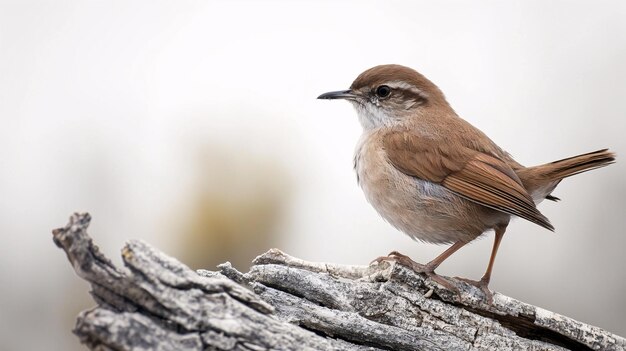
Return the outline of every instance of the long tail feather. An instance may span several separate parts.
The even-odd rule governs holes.
[[[605,149],[596,151],[560,160],[532,168],[542,167],[541,175],[551,180],[558,180],[591,170],[607,166],[615,162],[615,154]]]
[[[549,163],[523,169],[516,172],[531,195],[536,204],[545,199],[557,201],[560,200],[550,194],[563,178],[569,177],[577,174],[609,165],[615,162],[615,154],[605,149],[567,158]]]

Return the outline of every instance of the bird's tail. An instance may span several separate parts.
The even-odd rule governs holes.
[[[606,149],[596,151],[571,157],[545,164],[529,168],[529,170],[534,170],[535,173],[543,178],[550,180],[560,180],[577,174],[609,165],[615,162],[615,154]]]
[[[535,200],[536,201],[544,198],[555,201],[559,199],[549,194],[562,179],[587,171],[607,166],[615,162],[615,154],[607,149],[600,150],[567,158],[549,163],[523,169],[518,172],[520,178]]]

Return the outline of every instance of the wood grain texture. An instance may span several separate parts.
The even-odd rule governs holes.
[[[219,271],[195,271],[141,241],[130,240],[121,251],[125,269],[114,266],[100,251],[86,232],[91,217],[87,214],[74,214],[66,227],[53,231],[54,242],[63,249],[77,274],[90,283],[96,306],[80,314],[74,332],[85,345],[94,350],[563,350],[625,350],[626,339],[606,331],[496,293],[492,305],[486,305],[479,289],[460,283],[460,296],[401,266],[387,263],[369,266],[351,266],[303,261],[273,249],[258,257],[248,273],[240,273],[227,263],[219,266]]]

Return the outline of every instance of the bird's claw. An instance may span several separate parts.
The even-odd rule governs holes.
[[[409,257],[396,251],[392,251],[386,256],[381,256],[373,260],[370,264],[377,263],[384,261],[388,261],[395,262],[412,270],[417,273],[424,274],[431,280],[437,283],[447,289],[454,291],[458,295],[460,295],[460,291],[457,286],[452,283],[445,278],[435,273],[433,268],[427,264],[424,265],[414,261]]]
[[[454,277],[454,279],[458,280],[473,286],[477,288],[482,291],[485,296],[487,304],[491,305],[493,301],[493,294],[489,289],[488,287],[489,283],[488,281],[482,279],[478,281],[460,277]]]

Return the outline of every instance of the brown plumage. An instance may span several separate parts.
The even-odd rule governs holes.
[[[428,139],[413,135],[408,135],[404,132],[394,131],[383,136],[383,144],[390,162],[405,174],[436,183],[469,200],[490,208],[526,219],[550,230],[554,229],[546,217],[538,211],[531,197],[518,176],[506,162],[494,156],[459,145],[438,143]]]
[[[602,167],[615,162],[614,154],[605,149],[533,167],[525,167],[518,163],[483,133],[457,115],[447,102],[441,90],[427,78],[412,69],[397,65],[385,65],[372,68],[359,75],[348,90],[322,94],[319,99],[346,99],[355,106],[364,131],[355,154],[355,167],[359,182],[369,202],[388,222],[415,239],[435,243],[453,243],[451,247],[424,267],[395,252],[385,259],[396,260],[430,276],[442,284],[450,284],[434,273],[434,269],[451,254],[489,229],[495,229],[496,239],[487,271],[479,282],[469,281],[480,287],[490,299],[491,295],[487,288],[497,249],[511,216],[518,216],[550,230],[555,230],[548,220],[535,206],[544,199],[559,200],[550,194],[562,179],[589,170]]]
[[[531,191],[551,185],[553,190],[562,179],[591,170],[607,166],[615,162],[615,155],[607,149],[605,149],[571,157],[538,166],[518,169],[517,172],[525,187]],[[549,198],[549,193],[545,198]]]

